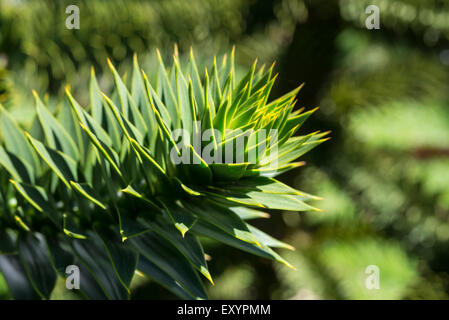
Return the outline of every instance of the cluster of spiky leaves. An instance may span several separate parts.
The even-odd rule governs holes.
[[[290,246],[275,239],[247,223],[249,219],[268,216],[261,209],[302,211],[314,209],[304,202],[312,196],[298,191],[274,179],[279,174],[303,164],[294,160],[323,141],[325,133],[293,136],[311,112],[293,111],[297,89],[268,104],[268,97],[273,84],[272,69],[256,71],[256,62],[239,82],[234,77],[234,52],[219,65],[214,61],[210,74],[200,75],[192,53],[184,69],[175,55],[172,64],[167,70],[159,54],[159,68],[149,79],[139,67],[136,57],[129,88],[110,63],[116,89],[111,98],[101,93],[93,70],[90,82],[90,107],[82,108],[67,90],[67,100],[54,115],[36,95],[36,115],[30,130],[23,131],[3,107],[0,112],[0,131],[4,142],[0,149],[0,207],[0,267],[14,298],[49,298],[58,274],[64,278],[67,265],[77,264],[81,271],[80,292],[88,298],[125,299],[129,297],[131,279],[137,270],[181,297],[188,299],[207,298],[199,273],[212,282],[199,238],[208,237],[239,249],[289,265],[272,248]],[[254,163],[206,163],[191,145],[181,145],[173,139],[172,130],[184,128],[192,137],[209,128],[217,129],[223,137],[212,135],[209,142],[215,150],[236,140],[239,133],[264,128],[278,129],[277,153],[266,147]],[[169,156],[172,149],[179,154],[186,152],[192,163],[175,165]],[[250,144],[245,142],[245,155]]]

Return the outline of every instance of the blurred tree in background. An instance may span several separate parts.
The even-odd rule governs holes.
[[[0,103],[5,103],[8,99],[10,92],[10,84],[8,78],[8,74],[6,70],[2,64],[1,66],[1,60],[0,62]]]
[[[279,81],[272,95],[277,96],[305,82],[297,104],[304,108],[321,107],[316,117],[310,119],[305,130],[318,127],[331,130],[333,139],[308,157],[308,167],[295,169],[281,178],[324,198],[314,205],[323,209],[322,213],[273,212],[270,224],[261,219],[254,224],[294,245],[296,251],[283,253],[298,270],[291,270],[210,242],[206,249],[217,286],[209,289],[211,298],[340,299],[360,299],[449,298],[449,2],[441,0],[221,0],[196,0],[24,1],[0,0],[0,102],[13,100],[16,107],[27,108],[31,88],[56,100],[66,82],[70,84],[82,102],[88,85],[82,82],[93,65],[100,75],[109,57],[123,68],[131,62],[132,52],[138,52],[145,67],[145,57],[153,55],[155,46],[168,54],[176,43],[181,56],[193,46],[197,53],[206,57],[212,52],[224,52],[236,44],[238,64],[247,67],[256,56],[261,64],[270,64],[276,59]],[[134,298],[172,298],[169,293],[136,276]],[[81,12],[81,29],[67,30],[65,9],[68,4],[78,4]],[[380,30],[365,29],[365,8],[372,3],[380,8]],[[366,267],[376,264],[380,271],[380,290],[369,290],[365,287]],[[0,298],[8,295],[0,278]],[[62,290],[55,297],[70,297]],[[110,85],[104,81],[100,84],[107,90]]]

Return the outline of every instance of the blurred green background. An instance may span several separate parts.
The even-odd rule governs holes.
[[[298,105],[307,109],[320,106],[319,110],[308,122],[302,132],[332,130],[332,139],[306,156],[307,165],[280,177],[283,181],[325,199],[313,204],[324,210],[320,213],[271,212],[271,219],[262,219],[255,225],[293,245],[297,250],[281,252],[296,267],[296,271],[212,242],[207,242],[206,250],[216,285],[208,289],[212,299],[448,299],[449,292],[449,1],[437,0],[165,0],[142,1],[134,0],[52,1],[0,0],[0,102],[12,111],[27,108],[33,112],[31,89],[47,95],[49,103],[59,103],[65,85],[69,83],[79,101],[84,102],[88,99],[87,80],[90,68],[94,65],[105,91],[112,85],[110,74],[102,75],[108,57],[125,73],[135,51],[145,69],[150,70],[156,46],[169,58],[175,45],[181,56],[192,48],[202,60],[209,62],[212,54],[225,54],[235,45],[238,66],[247,68],[257,56],[260,64],[275,62],[279,77],[273,93],[275,97],[305,82],[305,86],[300,92]],[[136,274],[134,281],[134,299],[172,299],[171,294]],[[71,3],[80,7],[81,29],[67,30],[65,8]],[[372,3],[380,8],[380,30],[367,30],[365,8]],[[366,286],[366,268],[371,265],[379,267],[380,289],[369,290]],[[55,299],[77,298],[63,288],[63,280],[53,295]],[[10,298],[4,282],[0,277],[0,298]]]

